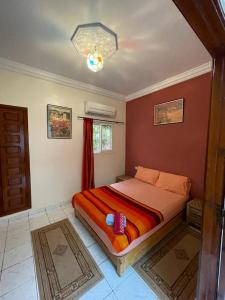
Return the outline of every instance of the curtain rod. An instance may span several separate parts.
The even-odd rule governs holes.
[[[99,121],[111,123],[120,124],[124,124],[124,122],[116,121],[106,120],[94,118],[90,118],[94,120],[92,121]],[[88,117],[86,117],[78,116],[77,118],[81,120],[82,118],[82,120],[86,118]]]

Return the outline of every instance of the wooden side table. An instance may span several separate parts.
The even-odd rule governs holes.
[[[131,176],[127,175],[121,175],[116,177],[116,181],[117,183],[123,181],[133,178]]]
[[[200,230],[201,230],[202,220],[202,204],[203,206],[202,200],[195,198],[187,203],[187,223],[192,226]]]

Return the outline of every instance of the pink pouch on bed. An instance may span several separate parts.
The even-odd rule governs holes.
[[[116,234],[124,234],[124,214],[120,212],[115,212],[114,215],[114,227],[113,227],[115,235]]]

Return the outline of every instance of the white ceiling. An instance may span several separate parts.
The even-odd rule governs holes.
[[[72,79],[83,82],[124,95],[128,95],[160,81],[210,61],[210,56],[171,0],[39,0],[0,0],[0,56],[8,59],[53,73],[65,76]],[[105,62],[105,68],[97,74],[88,70],[85,61],[75,50],[70,39],[78,24],[100,22],[107,26],[118,34],[119,49],[115,55]]]

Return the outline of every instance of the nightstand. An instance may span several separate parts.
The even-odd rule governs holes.
[[[202,207],[203,203],[202,202],[200,199],[195,198],[187,203],[187,223],[192,226],[200,230],[201,230],[202,220]]]
[[[117,183],[123,181],[133,178],[131,176],[125,175],[121,175],[116,177],[116,181]]]

